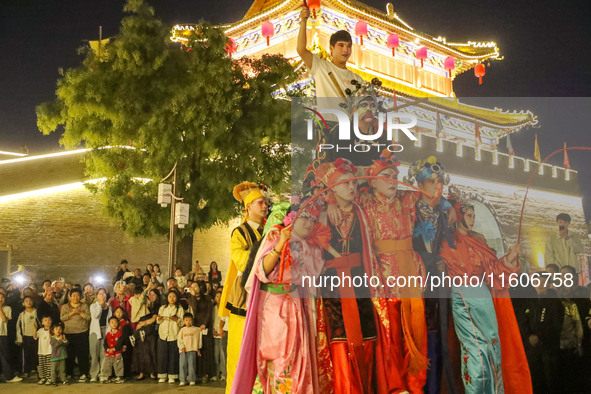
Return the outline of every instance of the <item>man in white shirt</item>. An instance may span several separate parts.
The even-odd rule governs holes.
[[[351,117],[352,104],[349,100],[363,83],[362,77],[348,69],[346,65],[352,53],[352,39],[350,33],[344,30],[336,31],[330,38],[330,50],[331,60],[326,60],[314,55],[306,48],[307,44],[306,30],[310,12],[308,8],[304,6],[300,15],[301,21],[297,44],[297,51],[309,71],[310,76],[314,79],[316,90],[316,102],[318,109],[343,110],[342,104],[346,104],[346,114]],[[343,141],[342,151],[337,148],[339,144],[337,119],[336,115],[324,113],[323,117],[327,123],[328,131],[321,131],[322,137],[318,144],[326,149],[319,149],[318,158],[321,162],[331,162],[340,157],[346,158],[357,164],[359,156],[372,156],[367,154],[359,155],[351,150],[350,144],[355,144],[355,141]]]
[[[568,265],[574,267],[578,272],[580,269],[577,254],[583,253],[584,249],[580,239],[574,234],[570,234],[568,230],[571,220],[570,214],[562,213],[557,216],[556,220],[559,230],[560,231],[549,236],[546,242],[544,259],[546,265],[551,264],[556,264],[561,268]]]
[[[346,64],[352,53],[352,41],[351,36],[347,31],[341,30],[333,34],[330,39],[330,47],[331,61],[325,60],[313,55],[307,48],[307,39],[306,35],[307,23],[310,13],[309,8],[304,7],[300,13],[301,22],[297,44],[297,51],[315,81],[316,87],[316,97],[320,98],[339,97],[347,97],[346,90],[349,89],[352,91],[356,89],[355,85],[351,83],[354,80],[359,83],[363,83],[363,79],[358,75],[347,69]]]

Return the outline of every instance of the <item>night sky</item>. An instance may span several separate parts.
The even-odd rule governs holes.
[[[591,0],[569,0],[537,2],[524,0],[503,1],[481,0],[441,1],[407,0],[393,2],[398,15],[417,30],[435,36],[444,36],[451,42],[482,41],[496,41],[505,60],[492,62],[480,87],[472,71],[459,75],[454,82],[456,95],[466,102],[480,102],[467,97],[496,97],[489,102],[505,109],[529,109],[540,116],[540,129],[523,130],[511,137],[517,155],[532,158],[534,133],[538,133],[542,158],[561,147],[564,141],[570,146],[591,146],[588,126],[591,114],[591,53],[589,49]],[[79,65],[82,59],[76,52],[89,39],[98,39],[99,26],[103,25],[103,36],[108,37],[118,33],[124,0],[0,0],[0,150],[19,151],[21,146],[27,145],[31,153],[43,153],[59,149],[59,135],[43,136],[36,128],[35,106],[53,98],[59,67],[66,69]],[[172,26],[177,23],[193,23],[203,20],[215,23],[239,21],[252,4],[252,0],[159,0],[150,0],[158,17]],[[588,220],[591,212],[591,152],[570,152],[571,168],[578,170]],[[561,100],[559,109],[549,100],[535,100],[522,107],[522,101],[502,97],[582,97],[577,100]],[[367,4],[385,11],[386,0],[363,0]],[[552,163],[562,165],[561,155]],[[557,118],[568,119],[564,122],[556,122]]]

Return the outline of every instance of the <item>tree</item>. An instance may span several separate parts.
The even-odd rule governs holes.
[[[201,23],[189,38],[188,47],[180,47],[169,40],[170,31],[154,14],[154,10],[141,0],[128,0],[123,11],[130,14],[122,20],[119,34],[110,40],[100,57],[89,49],[84,50],[85,58],[79,67],[62,72],[57,84],[56,100],[37,106],[38,127],[45,135],[63,128],[62,144],[68,149],[83,146],[91,149],[84,159],[87,175],[93,178],[106,178],[92,190],[101,195],[109,215],[119,220],[127,233],[136,236],[163,234],[168,231],[169,213],[156,204],[157,184],[177,164],[181,197],[191,204],[190,223],[184,230],[185,235],[192,234],[195,229],[207,228],[219,220],[226,221],[236,216],[238,207],[232,196],[232,186],[244,180],[261,181],[276,190],[284,190],[289,184],[290,105],[288,100],[274,99],[273,92],[299,78],[290,63],[282,56],[264,56],[260,59],[229,60],[225,49],[228,39],[219,28]]]

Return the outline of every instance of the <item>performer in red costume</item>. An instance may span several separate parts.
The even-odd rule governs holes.
[[[398,190],[398,182],[379,179],[370,179],[369,183],[372,187],[372,192],[361,199],[364,210],[368,217],[374,250],[378,257],[379,266],[383,277],[407,277],[406,286],[398,287],[387,287],[386,312],[389,318],[389,327],[380,326],[384,331],[380,337],[383,342],[389,341],[385,348],[379,347],[378,354],[384,361],[386,382],[377,382],[381,392],[396,393],[403,392],[422,393],[426,381],[427,359],[427,333],[421,287],[416,285],[411,278],[425,275],[425,270],[421,257],[413,249],[412,239],[415,217],[415,205],[421,194],[416,192]],[[365,170],[366,175],[398,179],[400,161],[386,149],[377,161]],[[379,354],[384,349],[391,349],[383,354]],[[378,310],[384,304],[378,303]]]
[[[326,213],[321,214],[321,221],[329,225],[331,232],[330,246],[324,251],[325,269],[324,277],[329,285],[321,289],[322,299],[318,303],[318,368],[320,392],[345,394],[350,393],[370,393],[377,392],[379,382],[386,381],[385,369],[380,360],[376,358],[376,346],[378,342],[378,321],[372,300],[376,293],[368,287],[350,285],[346,283],[331,289],[330,284],[334,278],[351,278],[352,283],[365,275],[379,275],[376,259],[373,255],[367,220],[361,208],[355,201],[358,183],[353,180],[334,187],[336,183],[353,178],[357,170],[348,160],[338,159],[334,163],[322,163],[316,171],[316,182],[332,188],[330,192],[343,216],[343,220],[336,224],[328,223]]]

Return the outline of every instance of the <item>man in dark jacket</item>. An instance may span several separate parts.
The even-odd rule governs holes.
[[[541,277],[540,285],[536,287],[537,298],[531,298],[525,313],[526,323],[523,327],[526,353],[531,372],[533,388],[535,393],[560,393],[561,389],[558,360],[559,360],[561,329],[563,323],[564,309],[561,300],[554,289],[544,286],[545,278]]]

